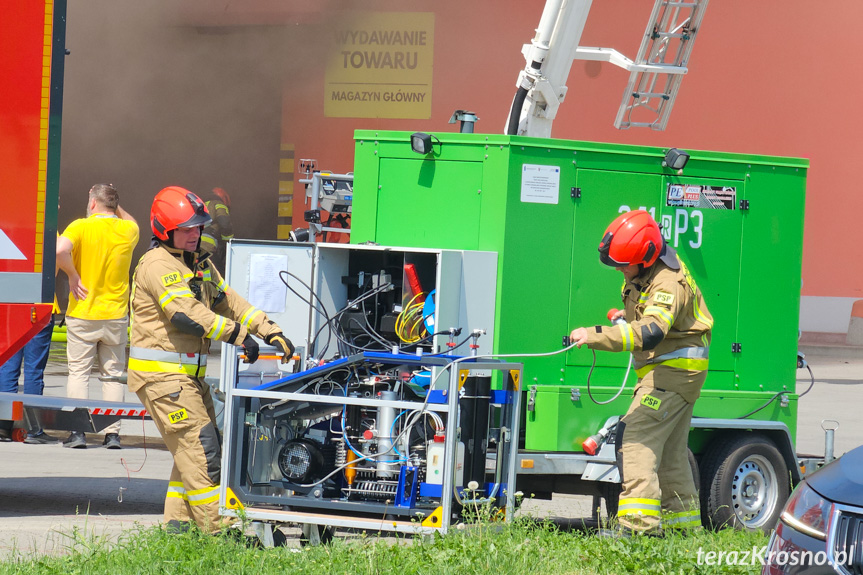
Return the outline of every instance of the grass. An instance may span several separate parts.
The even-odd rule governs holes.
[[[224,573],[258,575],[289,573],[293,575],[349,574],[354,575],[395,573],[401,575],[490,574],[494,575],[553,574],[609,574],[760,573],[760,564],[751,558],[745,566],[698,564],[698,551],[751,552],[754,547],[760,549],[768,542],[763,534],[725,530],[717,532],[703,531],[690,536],[674,534],[663,539],[639,537],[629,540],[606,539],[583,533],[561,531],[553,523],[519,520],[509,525],[485,523],[467,530],[454,530],[444,537],[383,540],[371,535],[350,539],[337,538],[332,544],[320,547],[259,549],[247,547],[231,536],[208,536],[195,532],[171,536],[158,527],[126,531],[115,544],[103,539],[83,536],[78,532],[70,533],[65,555],[40,556],[17,553],[0,562],[0,574],[110,574],[175,574],[208,575]]]

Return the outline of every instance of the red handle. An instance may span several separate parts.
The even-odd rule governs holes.
[[[416,296],[422,293],[422,287],[418,278],[416,270],[414,264],[408,263],[410,264],[405,264],[404,268],[405,274],[407,277],[413,296]]]

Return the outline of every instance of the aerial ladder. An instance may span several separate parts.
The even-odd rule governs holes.
[[[688,63],[709,0],[656,0],[635,60],[630,59],[614,49],[578,46],[593,0],[548,0],[532,43],[522,46],[527,66],[519,73],[516,92],[506,126],[506,134],[548,138],[559,107],[567,95],[566,81],[574,59],[608,62],[629,71],[630,75],[614,123],[615,128],[646,127],[660,131],[665,129],[683,77],[688,71]]]

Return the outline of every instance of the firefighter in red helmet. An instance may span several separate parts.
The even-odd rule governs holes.
[[[212,191],[212,197],[205,202],[208,211],[212,219],[210,223],[206,225],[202,233],[201,244],[202,249],[211,253],[211,261],[215,262],[218,268],[224,272],[227,242],[233,239],[234,235],[230,213],[231,203],[230,197],[224,189],[216,187]]]
[[[612,319],[625,318],[626,322],[610,326],[579,327],[571,332],[571,341],[579,347],[585,345],[594,350],[631,352],[638,380],[632,404],[617,426],[616,437],[622,485],[618,508],[619,529],[615,535],[637,532],[655,533],[665,529],[692,529],[701,527],[698,495],[688,460],[687,443],[693,409],[707,374],[708,351],[713,321],[700,291],[688,270],[672,248],[663,239],[660,228],[647,211],[635,210],[620,215],[607,228],[599,245],[600,262],[622,271],[625,279],[622,295],[624,306]]]
[[[244,347],[247,361],[255,362],[259,347],[253,335],[260,337],[283,353],[283,362],[289,361],[295,349],[278,325],[228,287],[207,257],[200,257],[200,231],[211,219],[204,204],[197,195],[181,187],[171,186],[160,191],[153,201],[150,219],[154,240],[150,248],[141,258],[134,273],[131,300],[132,317],[128,385],[138,396],[153,419],[174,459],[165,502],[165,520],[171,528],[182,529],[194,521],[205,533],[221,530],[218,502],[220,474],[221,448],[209,386],[204,380],[211,340]]]

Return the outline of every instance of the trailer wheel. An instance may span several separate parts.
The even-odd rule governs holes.
[[[332,541],[335,533],[335,528],[330,526],[311,524],[301,524],[302,534],[300,538],[300,545],[305,546],[326,545]]]
[[[717,528],[728,526],[752,531],[760,529],[767,532],[774,526],[790,493],[790,480],[784,459],[772,440],[762,435],[738,435],[720,439],[709,448],[703,459],[703,480],[701,493],[702,519],[705,525]]]
[[[15,428],[12,432],[12,440],[15,442],[24,442],[28,434],[27,429],[23,428]]]

